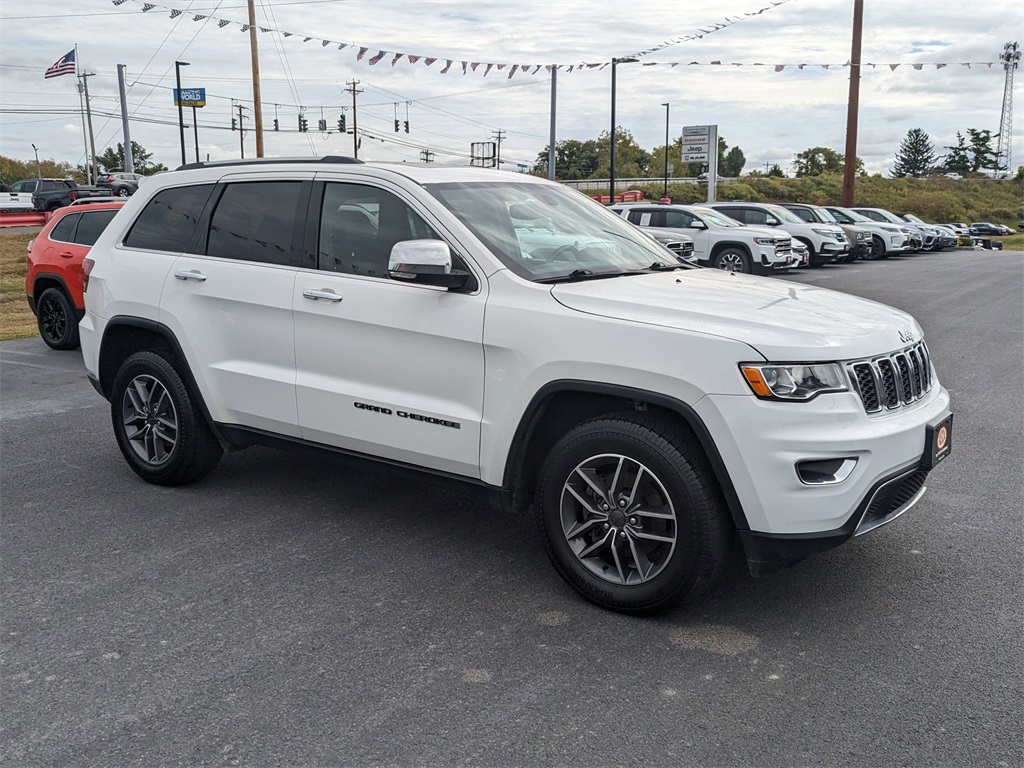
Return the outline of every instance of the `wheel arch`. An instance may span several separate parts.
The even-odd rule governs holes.
[[[722,251],[728,248],[736,248],[742,250],[752,261],[752,252],[749,246],[741,241],[723,241],[715,244],[710,250],[711,259],[715,257]]]
[[[619,385],[579,380],[561,380],[548,383],[535,394],[519,422],[506,461],[502,489],[505,504],[518,513],[524,513],[532,501],[540,464],[556,441],[570,428],[583,421],[612,413],[626,411],[656,411],[681,428],[691,437],[706,459],[719,485],[735,526],[739,530],[748,530],[749,526],[739,498],[720,453],[708,429],[694,409],[686,403],[663,394]]]
[[[107,323],[100,346],[98,370],[98,385],[103,396],[110,400],[114,378],[124,361],[132,354],[139,351],[152,351],[166,358],[176,369],[199,407],[206,422],[225,446],[227,442],[212,418],[180,344],[171,329],[161,323],[143,318],[121,316],[113,318]]]
[[[29,302],[34,315],[35,313],[38,300],[47,289],[51,288],[58,288],[64,293],[72,307],[81,317],[82,311],[75,304],[71,293],[64,279],[59,275],[52,273],[45,272],[38,273],[33,277],[31,293],[29,295]]]

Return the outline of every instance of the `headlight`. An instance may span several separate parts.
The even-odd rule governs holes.
[[[811,364],[765,364],[740,364],[741,371],[751,389],[759,398],[774,400],[801,401],[809,400],[822,393],[847,391],[848,387],[839,364],[835,363]]]
[[[837,233],[830,229],[820,228],[812,228],[812,231],[817,234],[829,237],[833,236]]]
[[[883,231],[895,233],[896,232],[900,232],[901,230],[899,228],[891,226],[880,226]]]
[[[754,240],[756,244],[767,246],[772,246],[776,244],[774,238],[767,238],[755,237]]]

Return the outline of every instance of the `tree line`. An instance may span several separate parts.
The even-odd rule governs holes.
[[[957,144],[943,147],[949,152],[941,158],[936,153],[936,149],[929,134],[920,128],[910,129],[900,145],[891,174],[894,178],[921,177],[942,173],[956,173],[964,176],[985,171],[999,172],[1009,170],[999,164],[996,151],[992,146],[993,135],[990,130],[967,129],[967,137],[957,131]]]

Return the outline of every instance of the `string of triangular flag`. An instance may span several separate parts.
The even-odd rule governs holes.
[[[404,58],[410,64],[422,63],[426,68],[443,61],[438,72],[447,75],[454,67],[464,75],[476,72],[486,76],[493,71],[504,73],[509,79],[518,74],[536,75],[542,68],[548,74],[554,69],[567,73],[606,68],[610,65],[610,61],[569,64],[520,64],[481,62],[451,59],[379,49],[371,55],[372,47],[276,29],[271,27],[256,26],[261,33],[275,32],[286,38],[295,37],[306,43],[317,40],[323,48],[337,45],[337,50],[350,49],[356,51],[355,60],[373,66],[389,59],[392,67]],[[803,70],[807,68],[830,70],[841,70],[850,66],[850,61],[843,64],[786,63],[780,64],[729,62],[714,60],[705,62],[696,61],[640,62],[645,67],[767,67],[778,73],[788,69]],[[686,41],[698,39],[751,17],[759,15],[792,0],[776,0],[760,10],[733,17],[726,17],[725,21],[712,24],[708,29],[700,28],[699,33],[671,39],[633,55],[638,58]],[[139,4],[144,14],[156,10],[169,12],[169,19],[175,19],[184,14],[182,10],[143,0],[111,0],[115,7],[130,2]],[[862,67],[888,67],[891,72],[900,67],[909,67],[918,71],[928,68],[941,69],[952,65],[948,63],[864,63]],[[194,14],[192,20],[196,22],[208,19],[217,23],[218,29],[237,24],[243,33],[251,29],[248,23],[201,14]],[[991,69],[997,62],[957,62],[961,68],[986,67]]]

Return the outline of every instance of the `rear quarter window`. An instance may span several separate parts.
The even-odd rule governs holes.
[[[124,242],[127,247],[158,251],[181,252],[187,250],[197,224],[214,188],[211,184],[162,189],[148,202],[133,224]]]
[[[49,235],[49,239],[53,241],[70,243],[74,241],[75,228],[82,214],[64,215],[54,226]]]
[[[74,242],[83,245],[92,246],[117,212],[116,210],[98,210],[83,212],[80,216],[79,224],[74,236]]]

